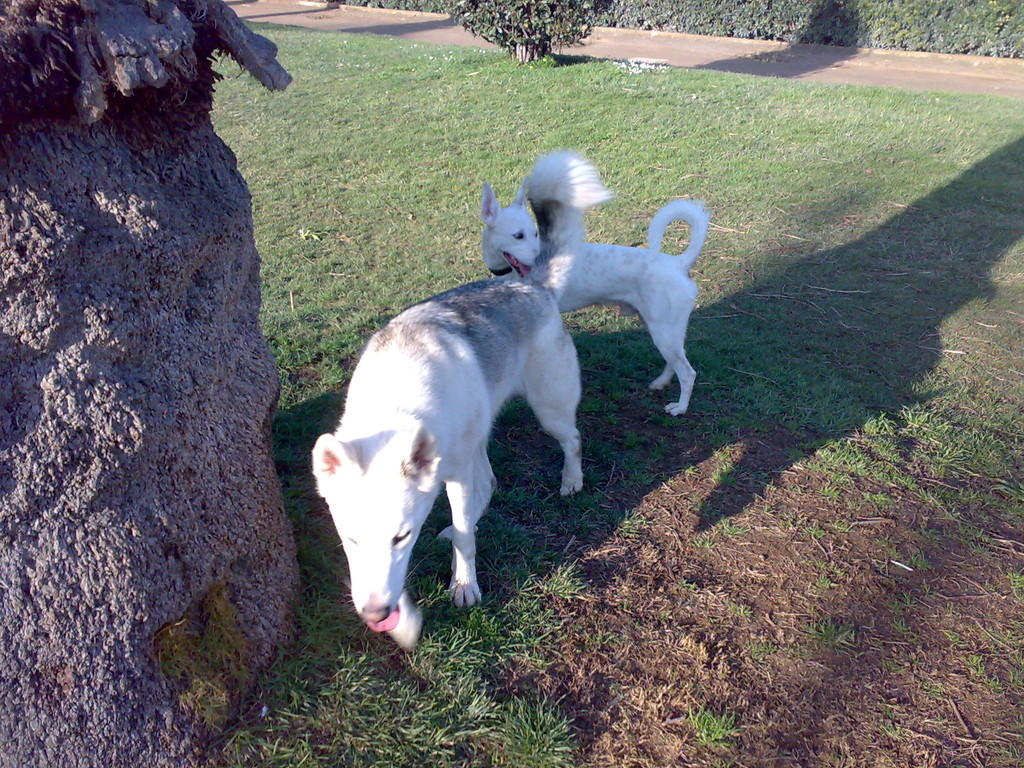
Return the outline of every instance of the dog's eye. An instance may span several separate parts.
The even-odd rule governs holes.
[[[523,232],[518,232],[513,235],[514,239],[520,240],[524,239],[525,235]]]
[[[391,543],[393,548],[398,546],[404,542],[408,539],[410,535],[409,531],[402,533],[397,535],[393,538]]]

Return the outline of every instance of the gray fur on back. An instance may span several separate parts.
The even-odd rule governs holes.
[[[559,317],[553,294],[547,289],[523,283],[499,280],[486,280],[463,285],[425,300],[406,309],[372,337],[367,347],[368,351],[397,346],[414,350],[425,345],[442,344],[453,336],[465,341],[473,350],[490,385],[503,377],[511,360],[508,350],[520,348],[539,326]]]

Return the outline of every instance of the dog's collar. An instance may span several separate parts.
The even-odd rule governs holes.
[[[511,266],[501,269],[497,269],[489,268],[493,275],[498,276],[504,276],[509,274],[513,271]]]

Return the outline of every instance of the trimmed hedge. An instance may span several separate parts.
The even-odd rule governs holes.
[[[599,25],[639,29],[657,29],[698,34],[791,42],[1012,57],[1024,57],[1024,3],[1018,0],[616,0],[609,0],[608,8],[596,19]]]
[[[792,42],[1024,58],[1024,0],[602,0],[594,23],[604,26],[684,32],[694,34]],[[347,0],[349,4],[453,14],[455,0]]]
[[[344,0],[344,4],[364,7],[439,13],[452,15],[453,11],[454,0]]]

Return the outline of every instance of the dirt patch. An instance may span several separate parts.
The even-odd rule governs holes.
[[[1024,548],[981,509],[966,508],[949,515],[914,491],[854,476],[839,489],[829,473],[793,456],[799,452],[791,434],[742,437],[711,453],[694,437],[681,453],[698,462],[690,468],[671,456],[652,463],[669,477],[638,499],[616,493],[631,484],[610,484],[603,492],[630,513],[626,521],[602,541],[567,546],[587,587],[580,596],[557,600],[565,627],[544,665],[515,671],[513,688],[527,681],[560,702],[574,723],[584,763],[596,766],[1017,766],[1024,749],[1022,718],[1024,611],[1005,575],[1008,562],[1024,567]],[[661,430],[645,424],[644,434],[657,439]]]

